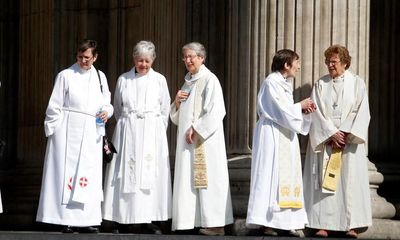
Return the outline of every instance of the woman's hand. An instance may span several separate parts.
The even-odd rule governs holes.
[[[175,99],[174,103],[175,102],[176,109],[179,109],[181,102],[186,101],[189,95],[187,92],[180,90],[179,90],[176,95]]]
[[[314,112],[316,110],[316,106],[314,102],[309,98],[307,98],[305,99],[300,102],[302,110],[303,113],[308,114]]]
[[[186,137],[186,142],[189,144],[193,144],[196,140],[197,133],[196,132],[193,128],[194,127],[190,127],[187,131],[186,134],[185,139]]]
[[[330,137],[330,142],[332,147],[336,148],[340,148],[340,149],[344,148],[347,142],[346,140],[347,136],[347,133],[341,132],[343,131],[339,131]]]
[[[108,120],[108,113],[107,111],[103,111],[99,113],[95,116],[98,118],[100,118],[105,124]]]

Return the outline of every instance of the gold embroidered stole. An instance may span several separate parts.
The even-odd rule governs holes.
[[[207,188],[208,184],[207,167],[205,155],[204,142],[200,135],[198,135],[195,143],[194,156],[193,166],[194,188]],[[194,121],[198,120],[202,111],[203,99],[203,93],[205,86],[206,80],[205,82],[205,77],[200,77],[196,82],[196,87],[194,99],[194,108],[193,115],[194,113],[193,119]]]
[[[341,165],[342,153],[342,149],[337,148],[333,148],[332,151],[330,158],[327,163],[325,168],[324,169],[322,187],[327,190],[335,192],[336,190],[337,184],[338,178],[339,180]]]
[[[292,151],[299,151],[299,148],[293,150],[291,146],[292,144],[290,138],[291,134],[290,130],[279,126],[279,170],[278,177],[279,175],[278,200],[278,204],[280,208],[293,208],[298,209],[303,207],[302,194],[302,186],[301,169],[300,162],[301,164],[299,153]]]
[[[298,209],[303,207],[302,182],[301,162],[299,145],[292,142],[294,132],[279,125],[278,124],[279,132],[279,140],[278,159],[279,171],[278,175],[279,179],[278,192],[278,204],[280,208],[293,208]],[[280,81],[277,83],[280,84],[284,90],[278,92],[280,100],[280,104],[287,106],[292,103],[285,94],[285,90],[290,93],[292,89],[288,85]]]

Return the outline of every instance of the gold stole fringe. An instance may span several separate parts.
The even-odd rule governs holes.
[[[342,149],[337,148],[333,148],[332,151],[331,155],[326,167],[323,180],[322,187],[330,191],[336,191],[337,183],[338,179],[340,175],[341,163],[342,153]]]

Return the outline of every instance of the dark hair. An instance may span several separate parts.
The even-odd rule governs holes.
[[[97,55],[97,42],[95,40],[85,39],[78,45],[77,52],[84,52],[88,49],[91,49],[93,56]]]
[[[345,69],[347,70],[350,67],[351,63],[351,57],[346,47],[342,46],[337,44],[338,45],[333,45],[326,49],[324,53],[326,59],[330,59],[334,54],[338,54],[340,61],[346,65]]]
[[[273,61],[271,65],[271,71],[273,72],[283,70],[285,66],[285,62],[286,63],[290,66],[292,66],[293,61],[299,59],[299,55],[295,52],[289,49],[283,49],[276,52],[273,58]]]

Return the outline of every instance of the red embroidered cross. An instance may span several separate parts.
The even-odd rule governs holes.
[[[86,187],[88,183],[88,181],[86,177],[81,177],[79,183],[81,187]]]
[[[69,180],[68,186],[69,190],[72,190],[72,176]]]

